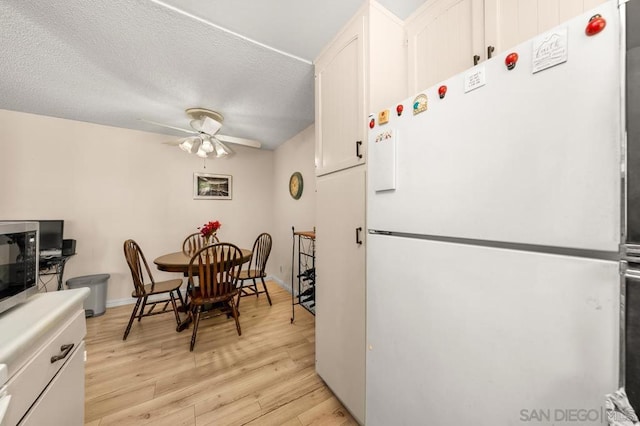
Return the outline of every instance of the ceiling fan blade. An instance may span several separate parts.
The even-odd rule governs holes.
[[[143,119],[138,119],[141,121],[158,126],[171,129],[180,131],[186,133],[193,134],[197,134],[198,132],[177,127],[172,126],[165,124],[149,120]]]
[[[182,143],[186,141],[192,141],[193,144],[197,141],[195,140],[200,138],[199,134],[194,134],[191,136],[189,136],[177,139],[177,140],[161,142],[164,144],[172,146],[181,146]]]
[[[207,116],[203,116],[199,121],[200,128],[199,130],[207,134],[212,135],[218,132],[222,125],[222,123],[215,120]]]
[[[261,148],[261,143],[257,141],[243,138],[236,137],[225,135],[216,135],[216,138],[223,142],[231,143],[256,148]]]

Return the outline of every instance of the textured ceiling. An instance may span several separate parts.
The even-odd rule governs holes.
[[[221,112],[225,118],[221,134],[259,140],[265,149],[273,149],[312,123],[314,119],[313,69],[312,60],[361,5],[361,0],[325,0],[321,2],[306,0],[108,0],[76,0],[27,2],[23,0],[1,0],[0,8],[0,108],[178,136],[184,133],[152,125],[141,120],[150,120],[188,129],[188,119],[183,110],[190,107],[205,107]],[[379,2],[403,20],[421,4],[424,0],[388,0]]]

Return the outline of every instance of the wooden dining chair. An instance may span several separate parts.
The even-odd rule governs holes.
[[[126,340],[131,328],[134,318],[137,318],[139,322],[143,316],[148,316],[170,312],[168,308],[170,302],[174,313],[177,325],[180,325],[180,320],[174,292],[178,292],[182,283],[182,279],[175,279],[156,282],[153,277],[145,257],[138,244],[133,239],[129,239],[124,242],[124,254],[132,276],[134,289],[131,296],[137,299],[122,340]],[[169,295],[165,298],[148,300],[149,296],[164,295]],[[155,306],[165,304],[160,311],[154,311]],[[145,314],[145,309],[148,304],[149,309]]]
[[[207,244],[203,236],[200,232],[196,232],[187,236],[183,242],[182,247],[182,251],[184,255],[190,258],[199,250]],[[209,244],[218,243],[219,241],[218,237],[214,234]],[[189,300],[184,300],[181,293],[179,291],[178,294],[181,302],[187,304]],[[187,272],[183,276],[188,277]]]
[[[241,270],[237,277],[240,282],[237,305],[239,306],[241,297],[255,295],[257,297],[262,293],[266,294],[269,305],[273,305],[271,301],[264,279],[267,276],[265,270],[272,246],[272,237],[267,233],[262,233],[257,238],[254,243],[252,251],[252,256],[246,270]],[[262,283],[263,290],[258,291],[257,281],[258,277]],[[247,280],[253,280],[245,287],[244,283]]]
[[[235,301],[235,297],[238,292],[236,287],[238,274],[242,263],[242,253],[238,247],[229,243],[216,243],[202,248],[195,253],[191,259],[188,272],[190,309],[189,313],[193,324],[193,328],[190,346],[190,352],[194,348],[201,315],[205,308],[210,309],[222,308],[222,313],[226,314],[230,312],[235,321],[238,335],[241,336],[241,329],[238,317],[238,313]],[[200,285],[195,286],[194,282],[196,276]]]
[[[183,253],[187,256],[191,257],[199,250],[206,245],[204,239],[204,238],[200,232],[196,232],[187,236],[183,242],[182,249]],[[213,239],[210,243],[218,243],[219,241],[217,235],[213,235]]]

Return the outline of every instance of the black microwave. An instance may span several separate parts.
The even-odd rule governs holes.
[[[37,222],[6,222],[0,224],[0,313],[1,313],[26,300],[28,296],[37,292],[39,252],[38,241],[39,226]]]

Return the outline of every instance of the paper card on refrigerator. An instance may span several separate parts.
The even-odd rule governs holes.
[[[387,129],[382,131],[375,136],[375,142],[373,146],[373,161],[376,167],[372,168],[373,176],[374,191],[395,190],[395,180],[396,174],[395,170],[396,158],[396,142],[397,132],[393,129]]]

